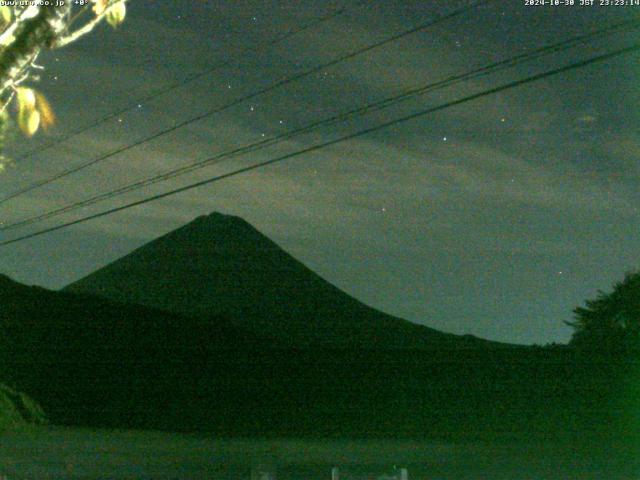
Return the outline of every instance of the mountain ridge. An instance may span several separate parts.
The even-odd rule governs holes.
[[[196,219],[143,245],[123,257],[64,287],[62,291],[95,295],[126,303],[138,304],[189,316],[225,315],[231,317],[237,325],[260,334],[287,338],[301,346],[324,344],[337,346],[364,347],[430,348],[439,343],[453,344],[462,342],[466,346],[476,343],[499,344],[471,336],[459,336],[443,332],[378,311],[349,295],[318,275],[240,217],[215,212]]]
[[[194,318],[137,305],[120,303],[98,297],[25,286],[0,278],[0,378],[39,403],[54,425],[160,430],[214,434],[218,436],[344,437],[420,437],[493,438],[504,435],[581,435],[594,431],[594,425],[615,425],[594,416],[621,383],[615,364],[582,364],[571,349],[513,348],[459,348],[463,343],[438,342],[439,349],[384,349],[368,343],[369,348],[300,347],[284,340],[259,337],[217,317]],[[623,418],[611,416],[621,426]],[[594,396],[605,400],[593,403]],[[487,344],[472,342],[475,347]]]

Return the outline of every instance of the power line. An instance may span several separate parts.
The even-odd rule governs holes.
[[[0,246],[4,246],[62,229],[74,225],[105,216],[193,189],[205,185],[210,184],[280,162],[358,137],[438,111],[443,110],[490,95],[530,83],[581,67],[611,59],[621,55],[639,51],[640,43],[628,47],[622,48],[561,67],[550,70],[496,87],[408,115],[332,140],[308,147],[301,150],[241,168],[156,195],[97,213],[59,225],[40,230],[17,238],[0,242]]]
[[[382,40],[342,55],[332,60],[276,82],[268,86],[232,101],[222,106],[218,107],[174,125],[138,141],[116,149],[99,157],[57,173],[47,178],[36,181],[28,186],[0,199],[1,204],[18,196],[89,167],[107,159],[153,140],[210,116],[219,113],[246,101],[255,98],[302,79],[328,68],[418,32],[465,13],[496,0],[478,0],[469,5],[465,6],[412,28],[386,38]]]
[[[297,35],[342,15],[347,11],[347,7],[342,7],[335,11],[319,17],[299,27],[291,29],[285,33],[276,37],[269,41],[257,45],[244,48],[232,57],[221,61],[202,71],[188,75],[183,79],[138,99],[117,111],[112,112],[57,139],[39,148],[33,150],[16,158],[16,160],[21,160],[41,153],[47,150],[117,117],[135,109],[141,104],[146,103],[206,76],[232,64],[239,59],[253,53],[257,53],[268,49]]]
[[[386,108],[419,95],[466,81],[484,76],[554,53],[568,49],[592,39],[606,36],[626,30],[637,29],[640,25],[639,18],[618,23],[550,45],[523,53],[462,74],[451,76],[443,80],[418,87],[401,93],[313,123],[279,135],[227,151],[197,162],[146,178],[59,208],[0,227],[0,232],[26,226],[87,206],[187,173],[216,164],[224,160],[266,148],[324,126],[330,125]]]

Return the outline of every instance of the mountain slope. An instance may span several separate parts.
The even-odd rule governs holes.
[[[483,343],[469,337],[456,337],[385,314],[363,304],[332,285],[300,263],[241,218],[214,213],[202,217],[149,243],[67,287],[63,291],[92,294],[123,302],[144,305],[177,313],[201,317],[217,314],[228,316],[238,325],[263,335],[286,339],[297,345],[323,345],[374,348],[445,348]]]
[[[214,408],[221,402],[230,402],[236,372],[231,366],[230,359],[236,362],[250,362],[248,355],[261,354],[262,340],[231,327],[224,321],[204,322],[140,306],[128,306],[102,299],[50,291],[37,287],[27,287],[0,275],[0,378],[19,388],[40,403],[53,422],[60,423],[177,429],[192,427],[194,423],[209,419],[211,428],[224,419]],[[216,398],[200,392],[218,389]]]
[[[315,348],[291,348],[232,327],[222,316],[198,319],[141,306],[121,304],[104,299],[24,286],[0,275],[0,377],[41,404],[52,424],[212,433],[219,436],[405,437],[493,438],[497,435],[587,435],[609,425],[629,425],[609,403],[625,384],[625,378],[611,362],[588,364],[578,360],[570,349],[503,348],[499,349],[409,350]]]

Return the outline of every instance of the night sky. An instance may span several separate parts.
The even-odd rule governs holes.
[[[445,331],[517,343],[567,342],[573,308],[639,266],[640,236],[638,232],[640,124],[639,55],[632,54],[493,95],[250,173],[6,247],[0,253],[0,271],[24,283],[57,289],[192,219],[216,211],[241,216],[320,275],[362,301],[383,311]],[[107,26],[67,48],[43,56],[39,62],[47,68],[34,86],[46,94],[59,116],[57,129],[28,141],[17,135],[5,154],[16,158],[107,114],[227,58],[237,59],[230,65],[35,156],[21,159],[0,176],[0,192],[3,196],[34,181],[117,148],[323,62],[458,8],[466,2],[439,1],[329,2],[131,0],[126,22],[115,31]],[[0,205],[0,218],[9,223],[177,166],[184,165],[385,97],[639,15],[640,7],[529,7],[519,0],[503,0],[404,38],[194,124]],[[638,41],[637,30],[606,38],[493,75],[428,94],[377,113],[293,139],[275,147],[217,165],[2,236],[6,239],[163,191],[340,136],[356,130]],[[235,53],[265,42],[347,4],[346,13],[262,52],[236,57]]]

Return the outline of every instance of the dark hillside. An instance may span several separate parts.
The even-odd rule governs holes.
[[[566,347],[554,350],[533,348],[398,350],[369,348],[357,350],[285,347],[229,326],[222,317],[194,319],[144,307],[120,304],[101,299],[26,287],[5,278],[0,279],[0,375],[41,403],[53,423],[76,425],[200,432],[226,436],[414,437],[491,438],[517,435],[582,436],[599,432],[616,420],[608,400],[619,390],[614,369],[607,362],[582,363]]]

